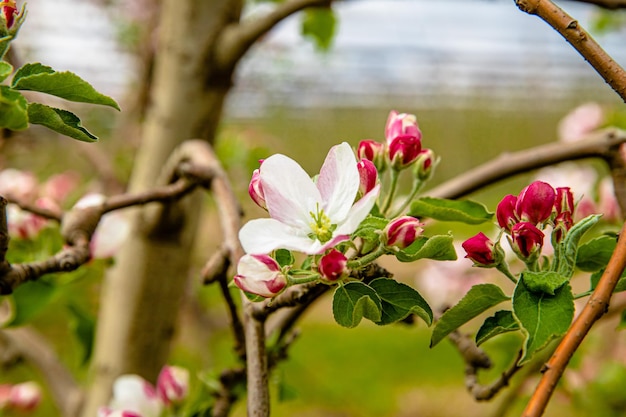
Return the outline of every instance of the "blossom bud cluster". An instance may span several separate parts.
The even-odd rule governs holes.
[[[422,148],[422,133],[418,125],[415,115],[392,111],[389,115],[385,129],[385,144],[370,139],[361,141],[357,149],[357,154],[360,159],[371,161],[379,172],[383,172],[388,166],[399,171],[416,164],[416,173],[424,179],[428,178],[435,159],[432,150]]]

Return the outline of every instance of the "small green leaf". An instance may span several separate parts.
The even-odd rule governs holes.
[[[363,317],[375,322],[381,321],[382,313],[382,306],[380,298],[372,288],[361,282],[355,281],[337,287],[333,299],[333,314],[336,322],[343,327],[352,328],[357,326]]]
[[[363,252],[366,253],[377,247],[380,242],[381,231],[387,226],[388,220],[384,218],[372,216],[368,216],[359,226],[352,236],[355,237],[360,237],[364,242]]]
[[[44,310],[58,294],[56,286],[40,278],[39,280],[27,282],[16,289],[12,295],[14,312],[12,319],[5,326],[19,326],[25,324],[34,318]]]
[[[26,129],[28,126],[27,99],[18,92],[13,90],[7,86],[0,86],[0,128],[5,128],[17,131]]]
[[[421,236],[412,244],[403,249],[393,253],[400,262],[411,262],[424,258],[443,261],[446,260],[456,260],[457,257],[453,243],[453,237],[450,235],[437,235],[429,238]]]
[[[278,249],[275,253],[275,259],[281,267],[284,267],[289,266],[294,264],[295,260],[295,259],[291,251],[284,249]]]
[[[446,311],[437,322],[432,334],[430,346],[433,347],[437,344],[450,333],[480,314],[492,307],[500,303],[509,299],[502,291],[499,287],[493,284],[480,284],[472,287],[464,297],[460,300],[458,304]]]
[[[534,292],[545,293],[550,295],[554,295],[556,290],[569,281],[569,278],[552,271],[543,271],[537,272],[529,271],[525,271],[521,274],[521,278],[525,283],[529,291]]]
[[[13,71],[13,69],[12,65],[5,61],[0,61],[0,82],[4,81]]]
[[[578,249],[576,260],[576,266],[583,271],[590,272],[594,272],[599,270],[605,268],[616,246],[617,241],[615,236],[602,235],[583,244]]]
[[[430,218],[442,221],[453,221],[462,222],[468,224],[481,224],[492,220],[494,214],[489,212],[483,204],[469,200],[452,200],[429,197],[422,197],[412,202],[408,215],[420,218]]]
[[[57,72],[50,67],[37,63],[29,63],[21,67],[16,73],[12,82],[12,88],[19,90],[27,90],[36,91],[56,96],[70,101],[104,105],[120,110],[116,101],[111,98],[96,91],[91,85],[75,74],[67,71],[63,72]]]
[[[242,291],[246,297],[246,298],[252,302],[261,302],[265,300],[266,300],[266,298],[259,295],[250,293],[245,291]]]
[[[57,132],[75,139],[86,142],[96,142],[98,138],[82,127],[80,119],[75,115],[68,111],[51,107],[38,103],[30,103],[28,106],[28,115],[30,123],[42,125]]]
[[[308,8],[304,11],[301,32],[304,37],[311,38],[315,43],[316,47],[320,50],[325,51],[330,48],[335,32],[337,24],[337,19],[332,9],[328,7],[321,7],[317,8]]]
[[[550,341],[563,335],[568,329],[573,318],[574,310],[573,295],[569,284],[563,286],[555,291],[554,296],[543,293],[538,293],[530,291],[523,280],[519,280],[514,293],[512,301],[514,315],[519,323],[526,338],[523,349],[523,356],[518,363],[521,365],[526,362],[538,351],[547,346]]]
[[[495,315],[487,318],[477,333],[475,338],[477,346],[479,346],[486,341],[500,334],[518,330],[520,329],[519,323],[515,319],[511,311],[505,310],[500,310],[495,313]]]
[[[562,242],[555,247],[555,255],[552,270],[570,279],[573,274],[577,256],[578,244],[584,233],[597,223],[601,215],[597,215],[593,214],[583,219],[576,223],[567,233]]]
[[[93,342],[95,334],[95,318],[74,304],[69,304],[68,309],[70,313],[71,319],[70,325],[74,333],[83,349],[83,356],[80,365],[84,365],[88,363],[91,357],[93,349]]]
[[[414,289],[407,285],[388,278],[379,278],[372,281],[369,286],[375,290],[382,302],[382,319],[376,324],[383,325],[393,323],[397,321],[402,320],[412,313],[424,320],[429,327],[432,324],[433,316],[432,310],[424,298]]]

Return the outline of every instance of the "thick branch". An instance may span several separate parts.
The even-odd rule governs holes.
[[[585,140],[569,143],[556,142],[513,153],[505,153],[494,159],[444,183],[427,192],[429,196],[453,199],[466,195],[481,188],[517,174],[566,161],[596,157],[611,160],[620,145],[626,142],[626,132],[616,129],[608,129],[595,133]]]
[[[560,33],[592,66],[602,77],[620,96],[626,102],[626,73],[622,67],[610,57],[590,35],[578,23],[578,22],[557,6],[551,0],[516,0],[516,5],[523,11],[529,14],[538,16]]]
[[[223,32],[222,36],[215,49],[216,53],[216,60],[221,68],[228,69],[232,68],[254,43],[284,19],[304,9],[312,7],[330,7],[332,0],[289,0],[277,4],[273,10],[262,16],[258,17],[254,17],[246,21],[226,28]]]
[[[596,288],[583,309],[561,341],[550,359],[545,366],[543,375],[522,416],[527,417],[538,417],[542,415],[555,388],[569,361],[595,322],[606,313],[612,293],[626,265],[626,222],[621,230],[617,245],[601,278]]]

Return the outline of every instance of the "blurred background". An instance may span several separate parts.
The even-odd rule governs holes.
[[[606,124],[621,123],[623,102],[561,36],[538,18],[520,12],[511,0],[350,0],[333,5],[339,21],[330,49],[323,51],[300,35],[300,16],[290,18],[265,37],[240,66],[227,107],[217,147],[243,200],[255,161],[278,151],[297,159],[308,171],[316,173],[329,147],[343,140],[355,146],[364,138],[382,140],[385,122],[390,109],[416,114],[423,133],[423,144],[442,157],[432,186],[458,175],[502,153],[556,140],[559,121],[575,107],[593,101],[604,110]],[[488,404],[475,403],[463,388],[463,361],[446,342],[429,350],[430,331],[421,325],[379,328],[365,323],[350,331],[333,323],[327,299],[314,308],[302,323],[302,334],[275,375],[273,416],[494,416],[519,414],[536,381],[513,383],[513,388]],[[122,114],[79,106],[82,119],[103,139],[96,146],[111,159],[114,176],[122,182],[128,177],[137,140],[139,101],[144,100],[141,81],[153,35],[144,31],[153,22],[158,1],[72,0],[29,0],[27,20],[15,45],[15,60],[44,62],[56,69],[73,71],[122,104]],[[213,375],[234,361],[227,336],[224,311],[211,288],[199,288],[199,310],[185,313],[202,315],[202,327],[182,327],[177,360]],[[47,139],[34,128],[35,135],[7,144],[0,166],[36,170],[41,178],[65,169],[76,169],[87,180],[96,175],[90,167],[94,152],[63,139]],[[626,399],[604,388],[626,382],[624,367],[613,366],[605,381],[598,378],[600,401],[580,394],[575,383],[554,398],[547,415],[624,415]],[[623,67],[626,63],[626,16],[621,11],[608,13],[585,3],[563,1],[558,4],[575,17]],[[507,367],[520,342],[516,335],[485,344],[496,365],[485,381]],[[500,183],[472,196],[493,208],[502,195],[519,191],[530,174]],[[398,278],[429,292],[423,269],[437,278],[447,272],[388,264]],[[205,245],[214,248],[214,215],[207,213]],[[452,285],[447,297],[460,298],[471,277],[443,277],[469,280]],[[246,10],[247,19],[265,11],[271,4],[254,2]],[[588,414],[611,394],[616,406],[600,413]],[[246,208],[250,217],[264,215],[252,206]],[[235,415],[245,415],[244,405],[238,405]],[[467,237],[481,229],[466,228]],[[440,231],[446,232],[452,225],[442,225]],[[460,260],[467,269],[472,262]],[[64,357],[70,362],[71,350]]]

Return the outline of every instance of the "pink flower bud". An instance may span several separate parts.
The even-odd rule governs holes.
[[[574,223],[573,221],[571,212],[565,211],[556,216],[554,221],[553,236],[554,242],[558,243],[562,241],[568,231],[570,230]]]
[[[411,114],[399,113],[394,110],[389,114],[385,130],[385,135],[388,146],[399,137],[404,136],[409,136],[414,137],[421,141],[422,135],[417,123],[416,116]]]
[[[574,210],[574,196],[569,187],[557,187],[556,190],[555,208],[556,210],[557,216],[563,213],[567,213],[572,214]]]
[[[386,239],[386,245],[392,247],[403,249],[411,245],[423,232],[424,223],[420,223],[419,219],[409,216],[402,216],[391,221],[386,227],[383,232]]]
[[[156,389],[162,401],[167,405],[171,403],[178,403],[183,400],[187,396],[189,389],[189,374],[188,370],[180,367],[172,366],[164,366],[161,371],[158,377]]]
[[[362,195],[365,195],[375,187],[378,179],[378,172],[373,162],[367,159],[361,159],[357,164],[358,169],[360,178],[360,185],[359,189]]]
[[[416,161],[421,151],[421,140],[414,136],[405,135],[403,136],[399,136],[389,143],[388,148],[390,165],[395,169],[400,170],[406,168]]]
[[[270,298],[275,296],[285,288],[287,284],[287,280],[278,263],[274,259],[267,255],[257,255],[245,254],[239,261],[237,269],[238,274],[234,278],[234,284],[244,291],[264,297]]]
[[[516,212],[520,219],[526,221],[530,222],[536,225],[545,221],[550,218],[553,210],[556,197],[556,192],[552,186],[542,181],[535,181],[521,191],[517,199]]]
[[[34,382],[24,382],[11,387],[8,403],[8,406],[19,410],[28,411],[32,410],[38,406],[41,400],[42,394],[39,385]]]
[[[496,209],[496,216],[498,223],[501,228],[505,229],[510,232],[513,226],[520,221],[516,213],[515,209],[517,202],[517,197],[513,195],[507,195],[501,200]]]
[[[250,196],[255,203],[260,207],[267,210],[264,193],[261,181],[260,173],[260,169],[254,169],[251,180],[249,184],[248,191]]]
[[[2,11],[2,16],[5,20],[7,29],[9,29],[13,26],[15,18],[17,14],[17,9],[15,0],[0,0],[0,8]]]
[[[514,252],[521,258],[527,262],[531,262],[537,259],[541,251],[543,245],[544,233],[536,227],[533,223],[527,222],[521,222],[514,225],[511,231],[511,242]]]
[[[386,167],[385,150],[385,146],[383,143],[377,142],[373,140],[363,140],[358,144],[357,151],[357,157],[361,160],[365,159],[373,162],[376,167],[378,171],[382,172]]]
[[[336,281],[346,276],[348,272],[347,265],[347,259],[345,255],[336,249],[332,249],[320,259],[318,269],[323,278],[329,281]]]
[[[427,181],[432,177],[433,169],[436,164],[436,158],[435,154],[432,150],[427,148],[428,149],[422,149],[418,155],[415,165],[415,172],[418,179],[422,181]]]
[[[465,257],[473,261],[475,266],[486,267],[495,266],[496,263],[494,255],[494,243],[483,233],[481,232],[476,235],[468,239],[461,244],[466,253]]]

